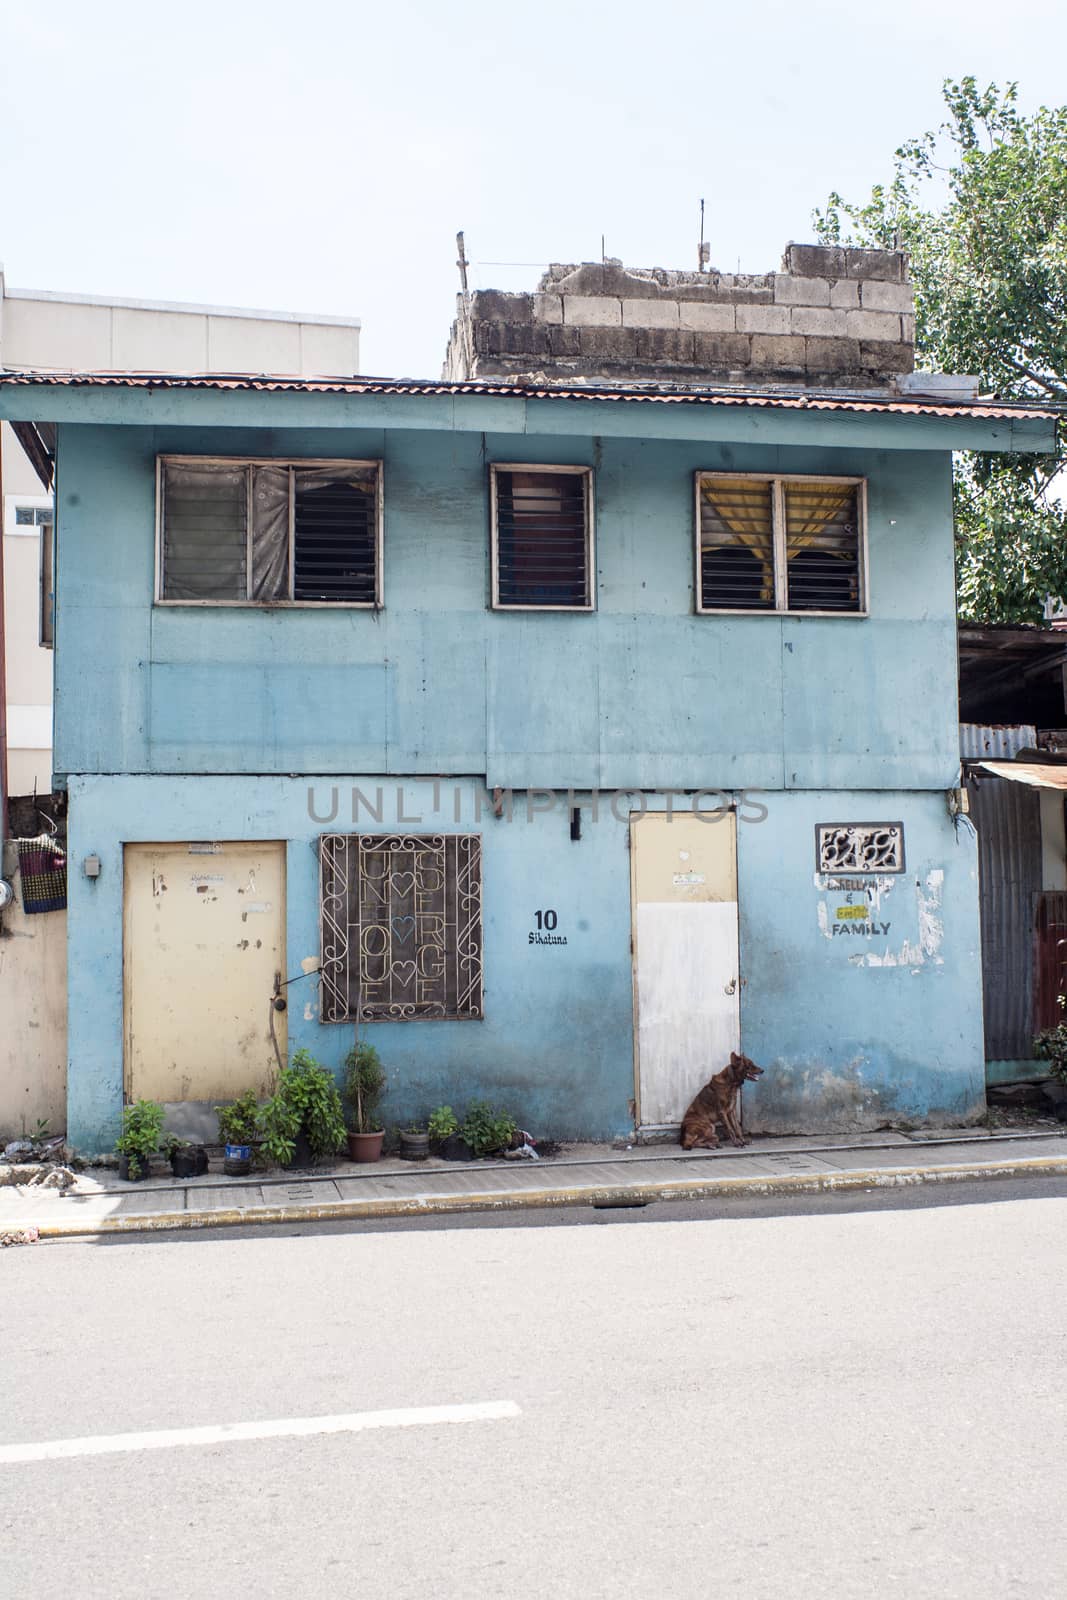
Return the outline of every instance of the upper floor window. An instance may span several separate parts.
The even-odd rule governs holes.
[[[494,608],[592,610],[593,606],[593,509],[592,472],[590,468],[502,464],[491,467],[492,567],[492,603]]]
[[[698,608],[699,612],[744,611],[791,613],[863,613],[867,610],[865,544],[865,484],[863,479],[697,473],[696,478],[697,513]]]
[[[301,604],[376,606],[381,604],[381,463],[356,461],[293,461],[166,456],[158,459],[159,599],[165,602],[228,604]]]

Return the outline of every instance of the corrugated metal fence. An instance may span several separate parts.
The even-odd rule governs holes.
[[[1042,887],[1040,806],[1038,792],[1021,784],[983,774],[968,780],[970,813],[978,834],[986,1059],[991,1060],[1017,1060],[1032,1057],[1034,1024],[1034,910]]]

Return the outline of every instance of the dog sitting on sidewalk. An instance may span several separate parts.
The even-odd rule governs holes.
[[[715,1148],[719,1145],[715,1124],[721,1123],[733,1145],[739,1147],[746,1144],[737,1115],[737,1104],[743,1081],[755,1081],[765,1071],[743,1054],[731,1052],[729,1064],[709,1080],[692,1101],[685,1113],[681,1127],[680,1143],[684,1149]]]

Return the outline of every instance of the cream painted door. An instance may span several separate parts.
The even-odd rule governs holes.
[[[739,1048],[739,969],[735,815],[727,812],[717,822],[703,821],[692,814],[649,814],[631,819],[631,860],[637,1050],[637,1102],[640,1127],[678,1124],[697,1089],[726,1064],[731,1051]]]
[[[148,1098],[167,1103],[232,1098],[250,1088],[263,1091],[277,1063],[270,1037],[270,1008],[276,973],[285,976],[285,843],[126,845],[124,855],[124,1032],[126,1091],[131,1099]],[[273,1013],[282,1061],[286,1060],[285,1013]]]

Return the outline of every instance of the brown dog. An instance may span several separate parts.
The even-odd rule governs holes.
[[[740,1147],[746,1144],[737,1115],[737,1103],[743,1081],[759,1079],[764,1070],[742,1054],[731,1052],[729,1065],[711,1078],[695,1097],[686,1111],[682,1122],[680,1141],[684,1149],[719,1147],[715,1124],[721,1123],[734,1146]]]

